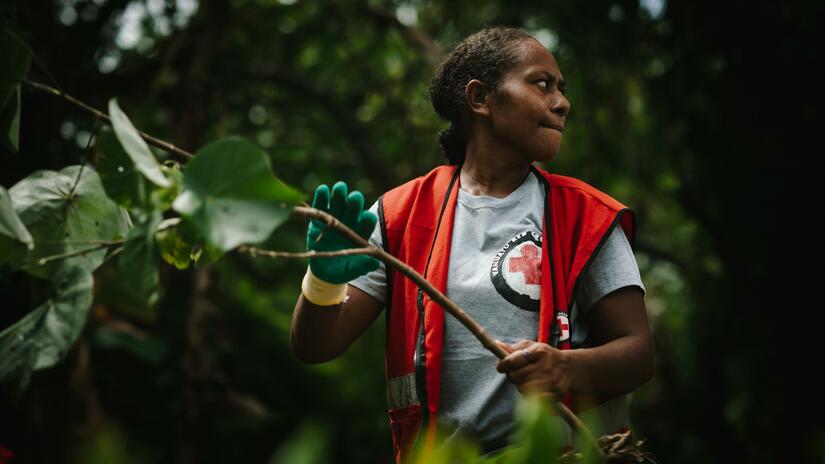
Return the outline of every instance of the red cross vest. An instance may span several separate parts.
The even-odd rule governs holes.
[[[551,173],[533,166],[542,181],[546,198],[542,230],[540,306],[538,340],[562,350],[577,348],[570,345],[568,317],[580,278],[615,226],[620,225],[635,250],[635,216],[632,211],[608,195],[577,179]],[[385,370],[387,382],[388,412],[396,462],[401,463],[411,449],[421,430],[426,430],[425,440],[435,440],[440,397],[441,363],[445,319],[445,311],[409,279],[387,266],[387,296]],[[379,224],[385,250],[414,268],[444,294],[446,289],[450,250],[458,188],[459,165],[442,165],[419,177],[388,191],[378,199]],[[605,398],[568,394],[561,400],[577,415],[591,408],[610,418],[602,431],[592,430],[596,436],[628,430],[629,424],[623,402],[625,397]]]

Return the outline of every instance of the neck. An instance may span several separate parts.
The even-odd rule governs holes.
[[[531,163],[513,159],[515,157],[501,156],[503,151],[483,149],[480,144],[476,144],[471,140],[468,144],[466,157],[462,167],[459,179],[461,189],[475,196],[481,195],[502,198],[510,194],[522,184],[530,171]]]

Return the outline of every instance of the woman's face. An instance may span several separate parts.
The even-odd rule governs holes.
[[[559,151],[567,114],[570,110],[570,104],[563,92],[565,88],[563,78],[555,60],[542,44],[534,40],[524,40],[519,44],[525,57],[521,63],[502,76],[499,89],[490,103],[490,116],[493,135],[504,144],[513,148],[517,156],[522,157],[527,161],[551,161]]]

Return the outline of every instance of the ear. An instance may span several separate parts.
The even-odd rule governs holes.
[[[471,79],[465,87],[465,93],[470,110],[477,115],[489,116],[490,112],[489,103],[492,96],[489,86],[483,82],[477,79]]]

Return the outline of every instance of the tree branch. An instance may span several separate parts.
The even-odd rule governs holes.
[[[371,244],[332,215],[310,207],[302,206],[297,206],[292,209],[294,215],[322,221],[361,248],[342,250],[337,255],[367,254],[376,257],[396,269],[416,283],[419,287],[453,316],[459,320],[482,344],[486,348],[500,359],[505,357],[508,353],[475,321],[460,307],[426,280],[410,266],[383,250]],[[564,420],[599,453],[603,453],[598,444],[585,424],[554,395],[550,395],[553,404]],[[244,246],[237,250],[255,256],[266,256],[275,255],[284,256],[285,252],[279,252],[260,250],[250,247]],[[321,256],[320,253],[294,253],[302,257]],[[333,256],[331,252],[324,252],[324,256]]]
[[[428,62],[434,65],[438,65],[445,55],[444,49],[427,34],[420,29],[405,25],[399,21],[393,13],[379,6],[367,6],[366,10],[369,14],[380,26],[389,27],[396,29],[404,36],[406,40],[421,52]]]
[[[29,80],[24,78],[22,81],[32,88],[47,93],[61,97],[67,101],[76,105],[93,114],[111,125],[111,120],[108,115],[92,107],[62,91],[47,85]],[[192,159],[194,155],[169,143],[154,137],[141,131],[137,132],[145,139],[148,144],[155,146],[169,152],[174,153],[186,159]]]

